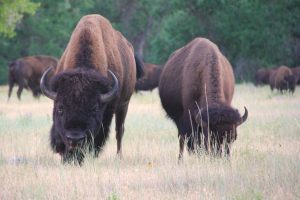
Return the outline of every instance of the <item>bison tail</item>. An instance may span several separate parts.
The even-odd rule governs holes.
[[[136,67],[136,73],[137,71],[136,75],[137,79],[141,78],[144,74],[144,66],[143,62],[140,58],[139,59],[137,55],[133,56],[135,57]]]

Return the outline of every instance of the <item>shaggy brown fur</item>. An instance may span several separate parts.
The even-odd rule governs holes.
[[[80,20],[72,34],[69,42],[59,62],[52,85],[53,89],[57,94],[54,105],[53,116],[53,124],[51,132],[51,145],[54,151],[61,154],[64,161],[68,161],[70,157],[74,156],[74,152],[71,150],[72,144],[76,142],[73,138],[79,138],[79,135],[84,135],[94,149],[96,157],[108,138],[109,129],[113,115],[116,114],[116,128],[117,150],[118,155],[121,156],[122,150],[122,139],[124,131],[124,123],[127,112],[129,101],[134,90],[136,79],[136,64],[132,45],[124,38],[122,34],[114,29],[108,20],[99,15],[87,15]],[[111,76],[108,76],[108,70],[112,71],[118,79],[119,87],[116,98],[107,103],[99,101],[99,96],[107,92],[112,83]],[[76,157],[80,162],[84,158]],[[66,117],[61,119],[60,113]],[[72,139],[68,140],[68,134]],[[64,112],[60,111],[62,106]]]
[[[163,67],[162,66],[148,63],[144,63],[144,76],[140,79],[137,82],[135,87],[136,89],[136,91],[151,91],[157,87],[158,87],[160,75],[162,71]]]
[[[300,85],[300,66],[292,68],[291,69],[294,75],[296,75],[298,79],[297,84],[298,85]]]
[[[270,86],[270,87],[273,92],[273,89],[278,89],[282,94],[284,90],[288,90],[293,93],[295,89],[295,87],[297,80],[296,76],[294,76],[292,71],[289,67],[285,66],[280,66],[277,70],[273,71],[270,75],[270,80],[269,78]]]
[[[194,152],[194,148],[201,144],[201,137],[204,137],[204,144],[207,151],[214,150],[221,154],[220,145],[227,139],[230,144],[236,137],[236,127],[241,118],[240,114],[230,106],[232,100],[234,89],[234,77],[232,68],[229,62],[222,54],[216,45],[210,41],[204,38],[196,38],[185,46],[174,52],[169,58],[163,70],[160,78],[159,91],[162,105],[168,115],[175,123],[178,129],[178,133],[180,146],[179,159],[181,159],[183,151],[185,138],[188,138],[188,148],[190,152]],[[217,149],[213,148],[209,149],[209,137],[211,142],[217,143]],[[201,122],[198,105],[203,118]],[[229,146],[225,151],[229,155]],[[207,135],[212,131],[212,137]],[[206,125],[201,123],[203,121]]]
[[[58,61],[56,58],[49,56],[39,55],[35,55],[37,56],[30,56],[22,58],[16,59],[18,60],[13,61],[9,64],[8,83],[9,84],[8,99],[9,101],[13,88],[14,84],[17,84],[19,87],[17,93],[19,100],[21,99],[21,95],[22,91],[24,88],[29,89],[32,91],[34,97],[38,97],[41,93],[40,86],[40,79],[44,72],[49,66],[56,67]]]

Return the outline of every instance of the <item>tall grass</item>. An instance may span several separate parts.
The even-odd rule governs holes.
[[[171,120],[167,119],[165,113],[161,107],[157,91],[133,95],[125,125],[125,133],[123,141],[123,159],[119,160],[116,155],[116,144],[114,126],[112,123],[110,138],[102,154],[95,159],[88,156],[82,167],[70,165],[62,165],[59,156],[51,151],[49,143],[49,131],[52,121],[52,102],[44,97],[39,100],[34,100],[29,92],[25,92],[20,103],[14,94],[9,103],[7,103],[7,87],[0,87],[0,199],[300,199],[300,89],[293,95],[272,93],[268,87],[257,88],[249,84],[237,85],[233,102],[233,106],[237,108],[243,113],[243,107],[247,106],[249,113],[248,120],[238,130],[238,137],[233,146],[231,160],[217,159],[204,155],[199,156],[189,155],[185,150],[183,163],[178,165],[177,160],[179,149],[177,130]]]

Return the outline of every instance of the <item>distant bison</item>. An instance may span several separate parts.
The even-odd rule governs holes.
[[[300,66],[292,68],[291,69],[292,71],[295,76],[297,76],[298,81],[297,82],[298,85],[300,85]]]
[[[46,96],[54,100],[53,117],[53,124],[51,130],[51,146],[53,150],[61,155],[64,162],[69,162],[74,161],[79,163],[83,162],[85,149],[97,156],[102,149],[109,135],[109,129],[114,113],[115,115],[116,125],[117,155],[122,156],[122,139],[124,132],[124,123],[127,112],[129,102],[134,89],[137,77],[136,67],[140,70],[141,66],[136,66],[133,47],[120,32],[115,30],[107,19],[99,15],[88,15],[81,18],[72,34],[69,42],[60,60],[54,76],[51,81],[51,87],[47,88],[47,75],[51,68],[45,72],[41,81],[41,87]]]
[[[9,84],[8,99],[9,100],[11,96],[12,90],[15,83],[19,86],[17,93],[18,98],[21,99],[21,94],[23,89],[30,89],[32,92],[34,97],[38,97],[41,93],[40,86],[40,80],[44,72],[47,68],[48,67],[53,66],[51,67],[56,67],[57,63],[57,59],[53,57],[49,56],[39,55],[35,55],[37,56],[30,56],[22,58],[16,59],[18,60],[13,61],[9,64],[8,83]]]
[[[257,86],[262,85],[269,84],[269,80],[270,74],[272,69],[261,68],[257,70],[255,74],[255,85]]]
[[[235,81],[232,68],[229,62],[222,54],[216,45],[207,39],[201,38],[196,38],[185,46],[175,51],[169,58],[161,74],[159,88],[159,93],[162,105],[168,115],[175,123],[178,129],[179,143],[180,147],[179,156],[179,161],[182,157],[185,141],[186,138],[189,152],[194,152],[196,147],[204,144],[206,150],[217,155],[222,155],[222,148],[225,147],[225,155],[230,156],[230,146],[237,137],[237,133],[236,128],[244,122],[245,122],[248,116],[248,112],[245,107],[245,113],[242,117],[237,110],[231,107],[231,103],[234,91],[234,87]]]
[[[279,68],[271,73],[269,81],[271,90],[273,91],[273,89],[278,89],[282,94],[283,92],[283,91],[287,90],[293,93],[295,91],[295,87],[298,79],[297,76],[295,76],[290,68],[286,66],[280,66]]]
[[[162,66],[148,63],[144,63],[144,76],[139,79],[136,84],[136,91],[151,91],[157,87],[158,87],[160,75],[162,71],[163,67]]]

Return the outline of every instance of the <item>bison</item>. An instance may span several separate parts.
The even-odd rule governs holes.
[[[178,130],[179,144],[180,148],[179,153],[179,160],[182,159],[185,141],[187,138],[187,145],[189,152],[194,152],[198,149],[204,145],[206,152],[210,152],[214,155],[221,156],[224,148],[226,157],[230,155],[230,145],[237,137],[237,133],[236,128],[247,120],[248,114],[246,107],[244,115],[240,116],[239,111],[230,106],[233,97],[235,80],[232,68],[229,62],[222,54],[216,45],[209,40],[204,38],[196,38],[183,47],[175,51],[169,58],[165,65],[160,78],[159,93],[162,105],[167,114],[175,123]]]
[[[294,75],[296,75],[298,79],[297,84],[298,85],[300,85],[300,66],[292,68],[291,69]]]
[[[272,70],[273,69],[269,69],[261,68],[257,70],[255,74],[255,84],[256,86],[269,84],[269,80],[270,74]]]
[[[287,90],[290,92],[294,93],[296,84],[298,79],[296,75],[294,75],[292,71],[289,67],[285,66],[280,66],[279,68],[274,71],[270,74],[270,80],[269,78],[270,86],[270,87],[273,92],[273,89],[278,89],[282,94],[283,92],[283,91]]]
[[[135,87],[136,91],[151,91],[157,87],[158,87],[160,75],[162,71],[162,66],[148,63],[144,63],[144,76],[140,78],[137,82]]]
[[[19,87],[17,93],[18,98],[20,101],[21,97],[21,94],[23,89],[30,89],[32,92],[34,97],[38,97],[41,93],[40,86],[40,80],[44,72],[49,66],[56,67],[58,61],[56,58],[49,56],[39,55],[35,55],[37,56],[30,56],[22,58],[16,59],[18,60],[13,61],[9,64],[8,83],[9,87],[8,94],[8,101],[10,99],[14,84],[17,84]]]
[[[80,19],[73,32],[66,48],[59,62],[49,87],[47,87],[48,80],[47,75],[52,69],[48,69],[45,73],[41,81],[41,88],[45,95],[54,101],[53,116],[53,123],[50,134],[51,146],[53,151],[60,154],[63,162],[73,162],[81,164],[84,159],[85,152],[89,152],[96,157],[102,149],[109,135],[109,129],[114,113],[115,115],[116,127],[117,155],[122,157],[122,139],[124,132],[124,123],[126,116],[129,102],[133,92],[138,74],[137,72],[142,70],[141,62],[135,60],[133,47],[121,33],[115,30],[107,19],[99,15],[87,15]]]

